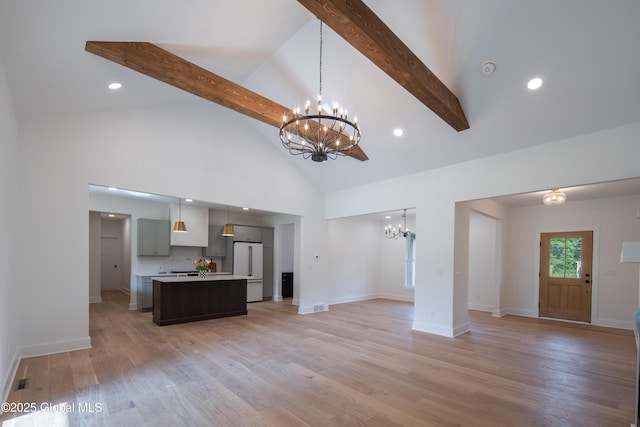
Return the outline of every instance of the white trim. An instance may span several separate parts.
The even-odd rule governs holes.
[[[54,354],[63,352],[87,349],[91,348],[91,337],[87,337],[81,339],[53,342],[28,346],[24,346],[19,349],[20,358],[40,356]]]
[[[379,294],[378,298],[407,302],[414,303],[414,293],[410,291],[410,295],[409,293],[405,294],[395,293],[383,293]],[[411,288],[411,291],[413,291],[413,288]]]
[[[453,328],[448,328],[423,322],[414,321],[412,325],[412,330],[451,338],[455,337]]]
[[[503,311],[505,315],[511,315],[524,317],[539,318],[537,310],[519,309],[510,308]]]
[[[492,317],[502,317],[508,314],[507,310],[505,309],[495,309],[493,310],[492,311]]]
[[[453,337],[456,337],[470,331],[469,323],[465,322],[464,324],[457,326],[453,328]]]
[[[101,296],[96,296],[98,297],[90,297],[89,299],[89,303],[102,303],[102,299]]]
[[[492,312],[494,311],[492,306],[487,304],[483,304],[469,303],[468,305],[468,309],[470,310],[474,310],[486,312]]]
[[[329,305],[335,304],[339,304],[353,302],[371,300],[381,298],[377,295],[369,294],[371,295],[350,296],[331,299],[329,301]]]
[[[619,329],[634,330],[635,327],[632,321],[629,322],[616,320],[602,319],[598,319],[597,322],[593,322],[590,324],[597,326],[609,327]]]
[[[129,311],[135,311],[139,308],[137,308],[137,304],[133,303],[129,303],[129,308],[128,306]]]
[[[20,358],[17,349],[12,361],[5,378],[3,378],[1,401],[6,402],[8,398],[11,388],[19,366]],[[2,412],[0,410],[0,415]]]
[[[329,309],[327,304],[320,304],[323,308],[319,310],[314,310],[315,306],[306,306],[304,307],[300,306],[298,310],[298,314],[311,314],[323,312],[328,311]]]

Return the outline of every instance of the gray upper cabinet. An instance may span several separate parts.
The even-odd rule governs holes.
[[[262,233],[261,228],[257,227],[234,225],[234,241],[251,242],[258,243],[262,242]]]
[[[141,218],[137,220],[138,228],[138,247],[137,256],[170,256],[170,222],[166,220],[145,219]]]
[[[209,233],[208,242],[209,242],[208,246],[204,248],[204,257],[217,257],[221,258],[226,256],[226,238],[221,235],[223,227],[222,226],[214,225],[209,225],[208,231]]]
[[[262,242],[264,247],[271,247],[271,249],[274,245],[274,229],[272,228],[262,228],[261,230]]]

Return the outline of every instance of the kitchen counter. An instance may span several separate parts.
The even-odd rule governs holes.
[[[243,315],[247,315],[247,276],[227,275],[213,275],[203,278],[195,276],[181,277],[153,277],[153,322],[160,326],[224,317]]]
[[[215,281],[238,280],[245,280],[249,277],[245,276],[227,274],[218,274],[215,273],[207,275],[204,279],[197,276],[177,276],[173,275],[169,276],[153,276],[152,280],[164,283],[187,283],[209,281]]]

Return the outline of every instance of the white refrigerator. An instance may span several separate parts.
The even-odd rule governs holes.
[[[233,274],[236,275],[248,276],[247,283],[247,302],[262,301],[263,297],[263,247],[262,243],[234,242],[233,263]]]

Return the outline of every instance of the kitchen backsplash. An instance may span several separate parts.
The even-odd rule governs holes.
[[[163,272],[180,271],[195,270],[192,260],[203,258],[201,248],[194,247],[172,246],[169,257],[156,257],[148,256],[138,257],[137,275],[155,275]],[[218,272],[221,272],[222,262],[222,258],[213,258],[213,261],[216,262]]]

